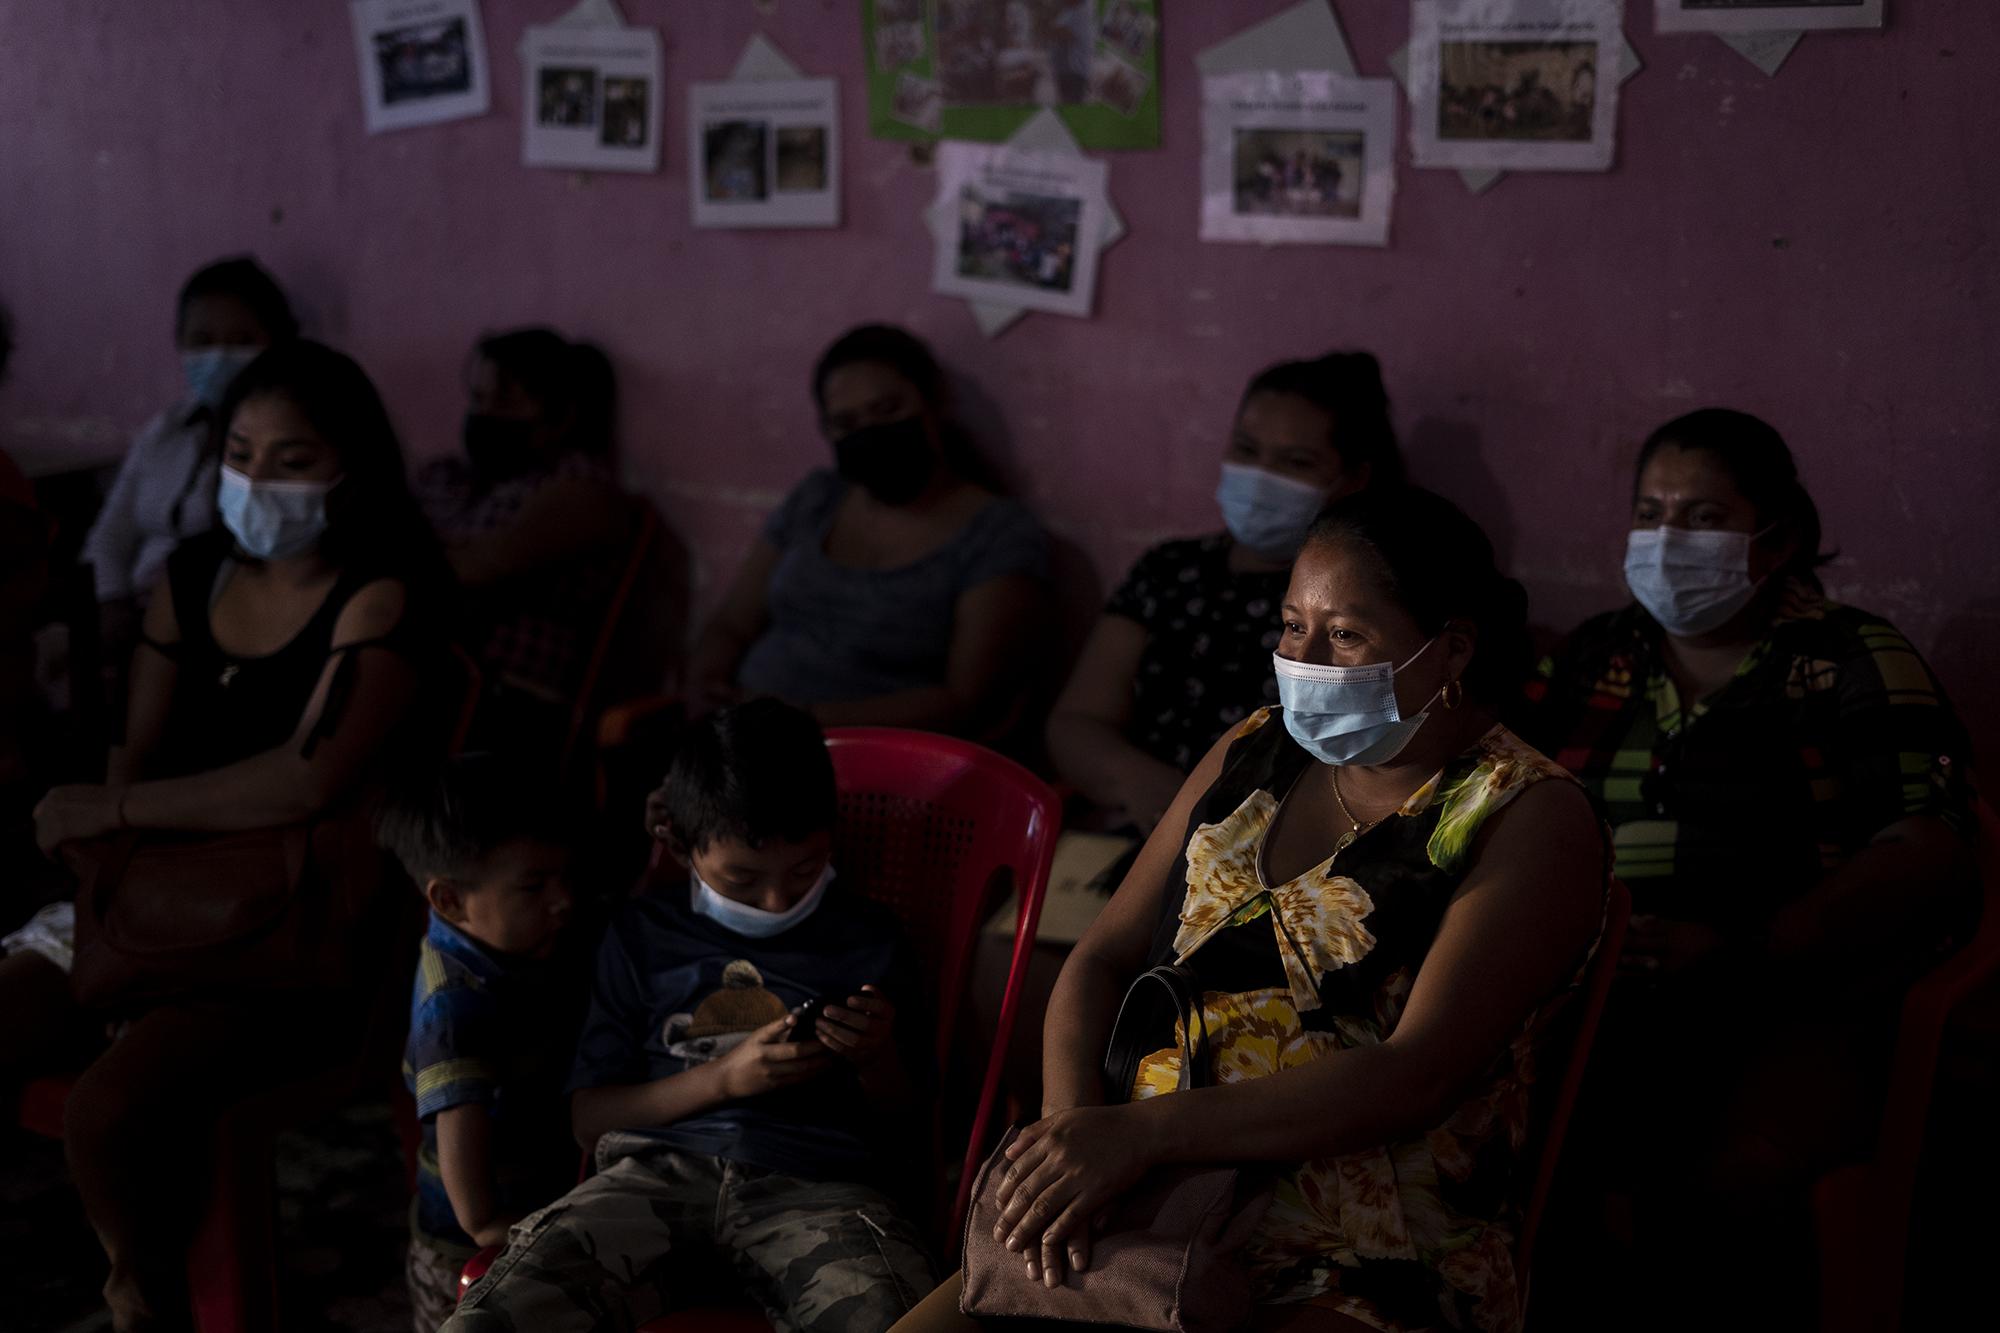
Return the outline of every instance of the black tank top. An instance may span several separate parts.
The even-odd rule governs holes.
[[[265,656],[229,654],[214,639],[210,609],[234,543],[219,530],[184,542],[169,559],[166,583],[182,638],[173,645],[150,644],[177,664],[178,675],[162,742],[147,766],[151,777],[171,777],[216,769],[283,745],[294,735],[333,651],[331,638],[343,610],[359,588],[394,572],[373,567],[343,569],[317,611],[288,644]],[[413,623],[422,618],[407,612],[394,631],[366,645],[386,647],[414,659],[419,655]],[[338,673],[315,735],[327,733],[337,721],[344,692],[342,676]],[[342,649],[343,662],[353,662],[355,644]]]

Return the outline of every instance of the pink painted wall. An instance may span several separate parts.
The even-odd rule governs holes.
[[[842,326],[867,318],[907,322],[977,385],[986,437],[1029,499],[1109,582],[1150,541],[1217,525],[1209,495],[1230,408],[1246,375],[1275,358],[1358,344],[1381,354],[1417,474],[1484,520],[1551,625],[1618,601],[1623,497],[1637,439],[1669,414],[1714,401],[1764,413],[1792,440],[1842,558],[1829,577],[1837,594],[1892,616],[1933,655],[1992,754],[2000,728],[1984,668],[1999,660],[2000,294],[1997,284],[2000,8],[1986,0],[1894,0],[1887,33],[1810,36],[1772,80],[1711,38],[1652,36],[1649,0],[1632,0],[1628,25],[1648,68],[1624,89],[1619,166],[1610,175],[1516,175],[1476,199],[1449,173],[1401,169],[1392,249],[1219,247],[1195,241],[1199,120],[1193,53],[1284,1],[1169,4],[1162,149],[1112,156],[1112,191],[1132,230],[1103,263],[1095,320],[1036,316],[989,344],[959,304],[927,294],[928,239],[917,217],[933,181],[906,149],[866,137],[858,5],[851,0],[624,0],[628,19],[664,28],[669,89],[664,171],[640,178],[521,169],[516,41],[523,24],[562,12],[567,0],[484,0],[495,101],[487,118],[369,138],[363,134],[346,5],[335,0],[69,0],[0,8],[0,294],[14,307],[22,349],[0,404],[0,444],[32,454],[87,454],[121,438],[175,387],[169,303],[186,271],[220,253],[254,250],[294,291],[310,331],[355,352],[377,378],[417,454],[451,445],[463,349],[480,329],[539,320],[603,341],[623,378],[625,467],[696,550],[703,597],[712,595],[768,506],[823,457],[805,389],[813,355]],[[682,85],[725,75],[751,32],[762,30],[805,68],[845,79],[846,227],[826,233],[693,232],[688,223]],[[1339,7],[1363,71],[1376,74],[1408,33],[1406,5],[1346,0]]]

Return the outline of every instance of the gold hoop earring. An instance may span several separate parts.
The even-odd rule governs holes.
[[[1440,693],[1440,706],[1445,711],[1452,711],[1457,709],[1463,701],[1464,691],[1462,680],[1454,678],[1444,686]]]

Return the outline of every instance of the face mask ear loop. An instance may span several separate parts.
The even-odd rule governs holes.
[[[1418,717],[1426,711],[1433,702],[1438,702],[1450,686],[1460,684],[1459,680],[1454,679],[1443,682],[1424,703],[1407,715],[1403,715],[1399,702],[1397,708],[1399,720]],[[1442,637],[1442,630],[1438,635],[1434,635],[1402,664],[1393,670],[1399,675],[1420,657]],[[1459,705],[1456,699],[1451,703],[1443,706],[1445,711],[1451,711]]]
[[[1782,526],[1784,521],[1774,519],[1763,528],[1750,535],[1749,546],[1754,547],[1766,536]],[[1771,571],[1752,581],[1753,589],[1760,594],[1765,586],[1775,574],[1781,573],[1782,567],[1774,567]],[[1748,552],[1746,547],[1746,562]]]
[[[1401,673],[1427,652],[1429,648],[1435,644],[1442,633],[1434,635],[1405,661],[1393,669],[1397,673]]]

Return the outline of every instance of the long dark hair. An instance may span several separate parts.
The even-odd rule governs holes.
[[[568,340],[550,328],[535,326],[487,335],[476,343],[472,359],[490,362],[500,375],[539,403],[547,420],[566,423],[560,447],[595,455],[607,454],[612,447],[616,397],[615,374],[608,356],[593,343]]]
[[[298,322],[282,289],[273,277],[249,255],[218,260],[197,270],[181,288],[176,307],[176,333],[177,339],[185,323],[189,307],[197,300],[217,296],[234,299],[249,311],[272,342],[284,341],[298,334]]]
[[[1527,621],[1527,595],[1521,584],[1499,571],[1492,544],[1480,526],[1449,500],[1419,487],[1371,487],[1332,503],[1311,528],[1306,544],[1352,544],[1373,560],[1382,588],[1413,618],[1426,635],[1437,635],[1450,620],[1469,620],[1478,631],[1474,655],[1462,678],[1466,693],[1489,706],[1511,713],[1526,681],[1533,657]]]
[[[1354,474],[1366,467],[1369,487],[1401,485],[1407,478],[1404,463],[1390,416],[1390,405],[1376,356],[1364,351],[1335,352],[1314,359],[1288,361],[1269,366],[1251,380],[1238,403],[1238,411],[1257,394],[1287,394],[1297,396],[1326,412],[1333,422],[1330,442],[1341,458],[1343,474]]]
[[[1670,446],[1705,454],[1727,473],[1738,492],[1753,505],[1759,530],[1775,525],[1782,531],[1759,538],[1760,544],[1773,545],[1787,537],[1795,543],[1793,556],[1777,573],[1801,580],[1819,590],[1818,568],[1834,558],[1835,553],[1819,551],[1823,536],[1821,519],[1815,503],[1800,479],[1794,458],[1780,433],[1758,417],[1732,409],[1709,407],[1687,413],[1660,426],[1643,443],[1634,472],[1634,502],[1645,468],[1660,448]]]
[[[408,488],[401,447],[383,402],[369,378],[351,357],[315,341],[296,339],[271,345],[244,369],[231,384],[217,417],[224,433],[245,401],[266,396],[284,397],[341,457],[342,480],[327,497],[328,528],[319,548],[326,558],[339,567],[363,566],[399,576],[415,588],[434,592],[448,577],[440,551]]]

